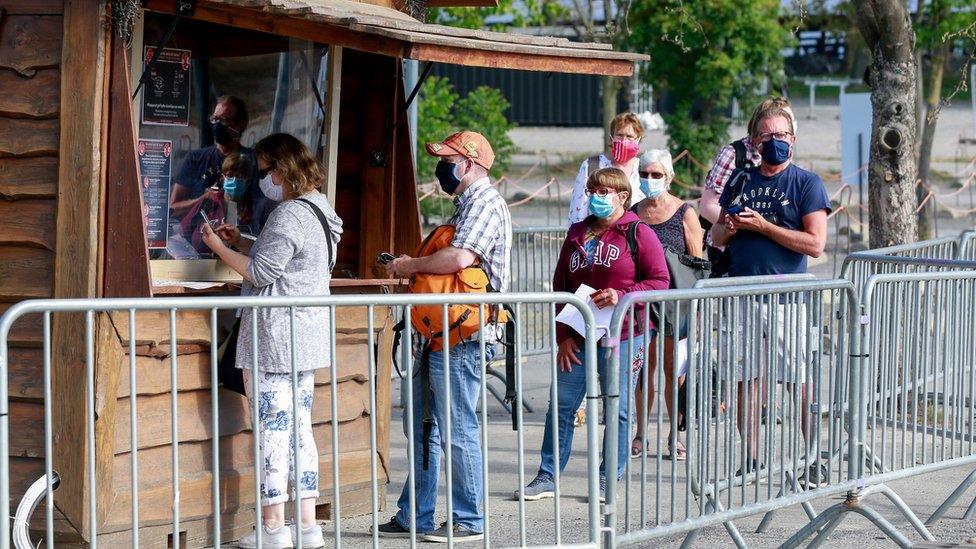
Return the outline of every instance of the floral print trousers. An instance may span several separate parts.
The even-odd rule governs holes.
[[[294,497],[295,476],[294,465],[294,446],[292,420],[293,397],[291,373],[258,372],[258,388],[261,450],[264,458],[264,466],[261,472],[262,507],[289,501],[288,482],[292,483],[291,497]],[[300,478],[299,483],[301,499],[318,497],[318,453],[312,431],[311,416],[315,371],[297,372],[298,407],[297,413]],[[243,374],[245,389],[252,406],[255,398],[253,372],[245,367]]]

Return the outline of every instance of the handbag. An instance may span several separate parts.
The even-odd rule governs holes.
[[[693,288],[697,281],[708,277],[712,268],[711,263],[704,259],[700,259],[684,253],[679,252],[668,246],[664,246],[665,259],[669,273],[670,281],[669,289],[684,289]],[[631,224],[627,232],[627,241],[635,266],[638,266],[638,248],[637,229],[640,224],[646,224],[640,221]],[[663,333],[669,337],[674,337],[675,331],[672,318],[666,316],[663,325]],[[661,304],[651,307],[650,313],[655,325],[660,326],[663,324],[659,321],[658,309]],[[679,330],[679,339],[687,337],[688,325],[687,318],[685,318]]]
[[[669,272],[670,282],[669,289],[692,289],[698,281],[709,277],[712,267],[710,262],[678,251],[668,246],[664,247],[665,260]],[[674,314],[670,316],[665,315],[663,326],[663,333],[669,337],[675,337]],[[677,339],[687,338],[689,324],[687,316],[680,320],[680,325],[677,330]],[[651,307],[651,315],[656,325],[660,326],[658,310],[661,305]]]
[[[237,318],[228,336],[222,345],[223,351],[219,358],[217,365],[217,378],[220,385],[224,388],[229,390],[246,396],[242,369],[236,367],[236,352],[240,329],[241,319]]]

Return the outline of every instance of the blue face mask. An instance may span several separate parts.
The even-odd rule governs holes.
[[[238,199],[243,195],[244,189],[243,182],[239,181],[236,177],[225,177],[223,183],[223,189],[230,199]]]
[[[789,160],[791,144],[782,140],[772,139],[769,141],[762,142],[761,151],[762,161],[770,165],[780,165]]]
[[[667,186],[663,178],[656,179],[640,178],[640,190],[646,197],[654,199],[661,195],[663,193]]]
[[[613,204],[614,195],[600,196],[592,193],[589,198],[589,212],[593,215],[599,218],[604,219],[612,215],[616,208]]]

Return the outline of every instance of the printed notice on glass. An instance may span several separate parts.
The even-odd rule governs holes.
[[[142,90],[142,123],[152,125],[189,126],[190,90],[190,69],[191,51],[187,50],[166,48],[162,50],[157,60],[147,75]],[[144,70],[153,55],[155,47],[146,47],[144,57]]]
[[[172,143],[167,140],[159,140],[139,139],[138,144],[139,172],[140,187],[143,198],[143,213],[147,232],[148,248],[153,249],[165,248],[168,238]]]

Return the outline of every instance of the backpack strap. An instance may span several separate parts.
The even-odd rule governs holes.
[[[322,227],[326,237],[327,243],[327,261],[330,271],[335,267],[332,255],[332,249],[334,245],[332,234],[327,218],[319,207],[310,200],[302,198],[297,198],[296,201],[304,203],[308,205],[317,217]]]
[[[735,152],[734,161],[734,166],[736,170],[742,170],[746,168],[748,157],[745,144],[741,139],[732,142],[731,144]]]
[[[629,226],[627,231],[626,242],[635,266],[635,271],[640,281],[640,267],[638,259],[639,249],[637,234],[639,226],[643,225],[651,227],[642,221],[636,221]]]

